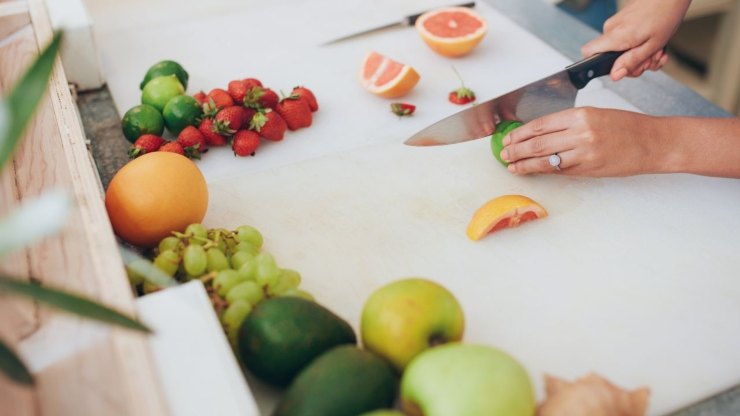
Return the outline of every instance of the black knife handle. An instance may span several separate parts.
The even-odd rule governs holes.
[[[416,22],[416,21],[421,15],[425,13],[426,12],[422,12],[417,14],[411,15],[405,17],[405,24],[409,26],[413,26]],[[475,1],[471,2],[449,6],[450,7],[462,7],[473,8],[475,5]]]
[[[607,52],[596,54],[566,67],[568,73],[571,81],[576,88],[581,89],[585,87],[592,79],[606,75],[610,73],[613,66],[618,57],[625,53],[623,52]]]

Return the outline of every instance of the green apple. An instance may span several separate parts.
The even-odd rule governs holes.
[[[531,416],[535,414],[535,397],[530,379],[524,367],[514,358],[502,350],[488,346],[452,343],[423,352],[407,366],[401,381],[401,402],[403,411],[409,415],[440,416],[456,415],[475,416],[504,415],[509,416]]]
[[[388,409],[381,409],[379,410],[375,410],[367,413],[363,413],[363,414],[359,416],[407,416],[401,412],[396,410]]]
[[[361,320],[361,334],[363,345],[369,350],[385,358],[400,371],[419,353],[431,347],[449,342],[462,340],[464,328],[464,316],[462,308],[452,293],[440,285],[430,280],[422,278],[408,278],[393,282],[378,289],[368,298],[363,308]]]

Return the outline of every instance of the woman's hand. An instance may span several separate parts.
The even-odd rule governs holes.
[[[503,140],[504,148],[501,153],[501,158],[511,163],[508,167],[509,171],[516,174],[545,173],[554,173],[585,176],[624,176],[655,171],[654,165],[663,151],[655,146],[661,144],[655,140],[655,118],[638,113],[619,110],[582,107],[551,114],[532,121],[514,130]],[[561,158],[560,170],[556,170],[549,162],[548,158],[555,153]]]
[[[617,81],[627,76],[637,77],[647,70],[658,70],[665,64],[668,58],[663,49],[680,24],[690,4],[690,0],[631,0],[624,8],[604,23],[603,35],[585,44],[580,50],[586,58],[600,52],[615,51],[626,51],[615,63],[610,75],[613,80]]]

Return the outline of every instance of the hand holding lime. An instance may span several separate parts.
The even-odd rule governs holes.
[[[122,127],[123,133],[127,140],[133,143],[143,134],[153,134],[161,137],[164,130],[164,121],[160,112],[155,108],[149,105],[143,104],[129,109],[124,115],[122,122]]]
[[[153,79],[147,83],[142,91],[141,102],[152,106],[161,112],[164,108],[168,101],[174,97],[184,94],[185,90],[183,86],[175,75],[168,75],[166,76],[161,76]]]
[[[503,138],[515,129],[523,125],[523,122],[511,120],[506,120],[496,124],[496,129],[491,138],[491,148],[494,156],[505,168],[510,164],[502,159],[501,160],[500,154],[503,149]]]
[[[187,89],[189,76],[187,72],[179,63],[171,60],[164,60],[155,64],[149,68],[143,80],[140,84],[140,89],[144,88],[148,82],[157,77],[169,75],[175,75],[178,79],[185,89]]]

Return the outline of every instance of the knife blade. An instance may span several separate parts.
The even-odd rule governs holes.
[[[592,79],[609,74],[615,61],[624,52],[606,52],[586,58],[567,67],[561,71],[503,95],[458,112],[420,131],[403,143],[413,146],[431,146],[453,144],[481,138],[493,134],[497,123],[504,120],[518,120],[525,123],[545,115],[573,107],[578,91],[586,86]]]
[[[414,25],[419,17],[427,11],[406,16],[399,21],[380,26],[375,27],[360,31],[325,42],[320,46],[325,46],[358,37],[367,34],[395,27],[406,27]],[[447,7],[465,7],[472,8],[475,6],[475,2],[469,2],[467,3],[459,4]]]

